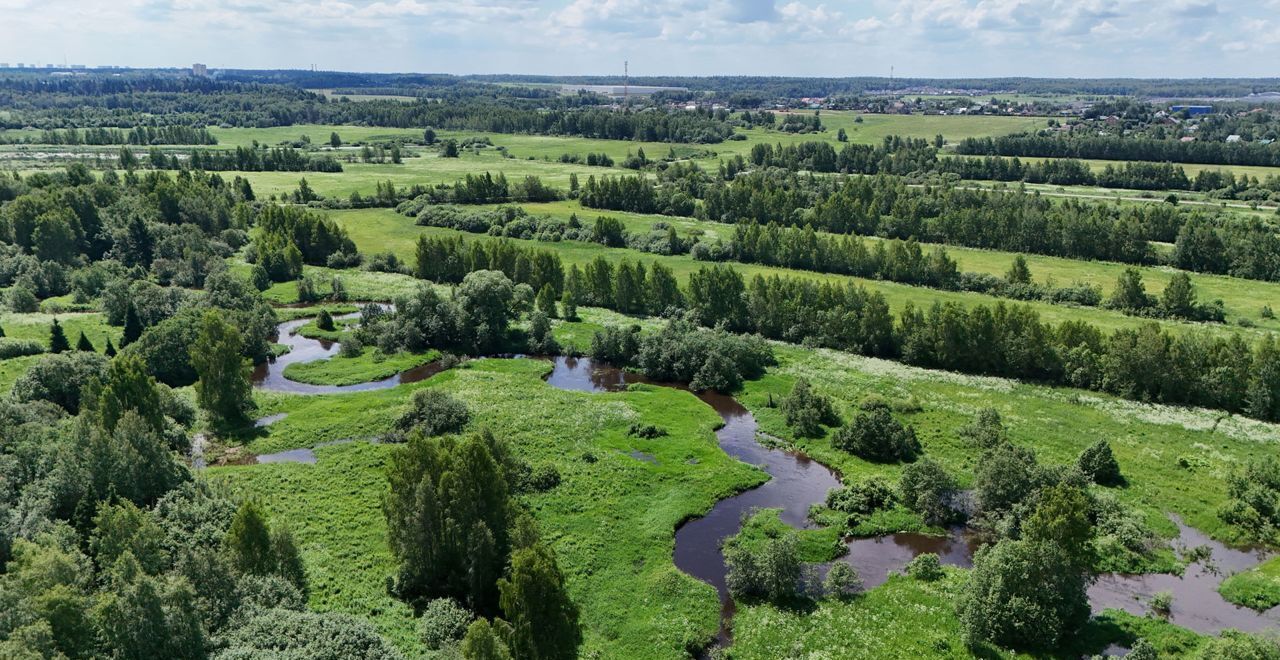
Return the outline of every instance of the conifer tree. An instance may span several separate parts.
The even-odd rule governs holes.
[[[62,353],[70,350],[70,345],[63,329],[55,317],[50,329],[50,346],[49,351],[52,353]]]

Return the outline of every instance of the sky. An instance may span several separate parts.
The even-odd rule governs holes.
[[[1280,0],[611,0],[53,0],[0,0],[0,62],[138,66],[187,66],[198,61],[212,68],[310,68],[346,71],[613,75],[629,60],[632,75],[760,75],[946,77],[1029,76],[1062,77],[1255,77],[1280,75]]]

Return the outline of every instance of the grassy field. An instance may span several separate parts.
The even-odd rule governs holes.
[[[712,433],[720,418],[689,394],[663,387],[600,395],[558,390],[541,381],[549,363],[535,360],[479,360],[416,385],[365,393],[307,397],[284,395],[260,395],[261,414],[287,412],[286,418],[261,430],[249,449],[264,452],[386,432],[411,393],[421,386],[443,389],[466,401],[473,414],[473,427],[489,426],[532,465],[553,464],[562,476],[561,484],[551,492],[523,497],[558,556],[572,595],[583,611],[585,652],[611,658],[682,657],[687,645],[711,638],[718,625],[719,604],[712,588],[679,572],[671,562],[675,526],[680,520],[710,508],[713,501],[761,480],[761,472],[732,460],[718,448]],[[386,484],[381,469],[392,446],[358,442],[318,448],[316,465],[273,464],[210,469],[210,476],[260,500],[272,515],[293,523],[313,585],[312,607],[367,616],[412,657],[420,652],[409,608],[385,594],[385,578],[393,572],[379,500]],[[663,427],[670,434],[657,440],[636,439],[626,432],[637,419]],[[632,449],[654,455],[654,463],[630,457]]]
[[[349,385],[386,379],[399,373],[436,360],[440,355],[438,351],[417,354],[404,352],[386,356],[373,347],[365,347],[359,357],[336,356],[327,360],[288,365],[284,371],[285,377],[291,380],[318,385]]]
[[[1262,611],[1275,607],[1280,604],[1280,557],[1276,557],[1250,570],[1234,574],[1223,581],[1219,588],[1221,595],[1228,601]]]
[[[1215,275],[1194,273],[1191,277],[1201,301],[1222,300],[1228,312],[1228,323],[1244,317],[1262,328],[1280,330],[1280,321],[1262,318],[1261,313],[1262,306],[1280,307],[1280,283],[1263,282]],[[673,226],[683,235],[696,233],[728,240],[733,236],[734,226],[729,224],[663,216],[608,212],[584,208],[575,201],[520,205],[531,213],[565,219],[574,213],[586,223],[599,214],[620,219],[630,233],[647,233],[656,222],[664,222]],[[1130,265],[1111,262],[1094,262],[1047,256],[1024,254],[1035,281],[1046,285],[1063,286],[1078,282],[1102,287],[1104,296],[1109,296],[1119,276]],[[960,270],[1003,276],[1018,253],[942,245],[957,263]],[[1163,290],[1177,270],[1159,267],[1140,267],[1148,292],[1156,296]],[[921,244],[926,253],[933,248],[934,244]],[[880,239],[868,237],[867,241],[874,243]]]
[[[331,217],[346,229],[362,252],[392,251],[402,258],[412,260],[418,235],[462,236],[466,240],[492,240],[487,237],[448,229],[416,226],[412,219],[398,214],[389,208],[332,212]],[[984,294],[935,290],[889,282],[753,265],[734,264],[745,276],[777,274],[821,280],[854,282],[883,293],[894,311],[899,311],[909,302],[919,307],[931,305],[935,301],[952,301],[967,305],[995,303],[997,299]],[[706,265],[687,256],[660,256],[622,248],[608,248],[598,244],[573,241],[551,242],[515,241],[523,245],[557,251],[567,268],[571,263],[582,266],[599,255],[616,262],[624,258],[649,262],[659,261],[670,267],[683,282],[691,273]],[[1039,302],[1028,303],[1039,312],[1044,320],[1058,322],[1069,319],[1086,320],[1105,329],[1135,326],[1144,320],[1101,308],[1071,307]],[[1233,313],[1261,321],[1258,315],[1264,300],[1280,300],[1280,285],[1243,281],[1238,286],[1226,278],[1217,278],[1214,289],[1206,285],[1200,296],[1206,300],[1219,296],[1218,291],[1253,289],[1246,302],[1240,297],[1233,301]],[[960,267],[1002,274],[1008,267],[1013,255],[967,250],[972,266],[962,260]],[[1079,273],[1081,279],[1095,264],[1080,263],[1079,267],[1069,266],[1068,260],[1044,261],[1045,268],[1038,259],[1031,267],[1037,277],[1053,276],[1053,265],[1063,272]],[[1211,332],[1241,332],[1256,336],[1260,329],[1246,330],[1218,324],[1194,324],[1165,321],[1166,326],[1187,329],[1204,329]],[[1109,294],[1121,266],[1109,265],[1090,278],[1104,284],[1104,293]],[[1152,282],[1167,281],[1169,275],[1153,272]],[[1061,285],[1069,284],[1072,279],[1064,276],[1055,280]],[[1274,292],[1274,298],[1257,294],[1258,289]],[[632,226],[640,222],[635,215],[626,219]],[[1268,321],[1263,327],[1280,328],[1276,321]],[[722,225],[717,231],[727,231]]]
[[[1056,657],[1013,653],[987,645],[976,654],[965,648],[955,607],[956,594],[962,589],[967,571],[948,568],[943,579],[928,583],[901,576],[892,576],[886,584],[849,600],[824,599],[811,612],[760,604],[739,608],[735,618],[733,660],[773,660],[779,658],[873,658],[891,660],[912,660],[918,658],[973,658]],[[1109,612],[1093,620],[1068,642],[1060,657],[1087,657],[1100,653],[1112,643],[1131,642],[1138,636],[1153,642],[1164,657],[1182,657],[1202,644],[1201,637],[1154,619],[1133,617],[1119,612]]]

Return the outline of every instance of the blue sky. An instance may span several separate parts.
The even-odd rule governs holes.
[[[133,66],[177,66],[199,61],[216,68],[319,68],[336,70],[477,73],[613,74],[629,59],[633,74],[887,75],[893,66],[898,76],[1030,76],[1217,77],[1280,76],[1280,0],[746,0],[375,0],[0,0],[0,62],[111,64]]]

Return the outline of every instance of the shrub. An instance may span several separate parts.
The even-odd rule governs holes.
[[[527,490],[535,492],[545,492],[553,489],[558,486],[561,480],[561,476],[556,467],[550,464],[545,464],[534,468],[527,478]]]
[[[470,419],[470,413],[464,403],[444,392],[432,389],[415,391],[409,406],[396,422],[397,431],[406,432],[419,429],[425,437],[455,433],[462,430]]]
[[[924,553],[913,558],[904,568],[906,575],[914,579],[924,581],[935,581],[945,576],[938,555],[933,553]]]
[[[800,377],[795,383],[790,393],[781,402],[780,409],[788,426],[792,428],[798,437],[817,437],[823,435],[822,425],[836,425],[840,421],[829,398],[813,390],[808,380]]]
[[[1109,445],[1106,440],[1099,440],[1081,453],[1078,459],[1077,464],[1080,470],[1095,483],[1104,486],[1114,486],[1123,484],[1124,480],[1117,462]]]
[[[862,582],[856,570],[846,563],[837,561],[831,566],[823,583],[823,590],[827,595],[842,599],[848,598],[862,589]]]
[[[951,505],[958,487],[955,482],[940,464],[930,459],[926,458],[904,468],[899,483],[899,494],[904,505],[909,509],[921,515],[927,523],[935,525],[944,524],[955,518],[955,512]]]
[[[8,338],[2,338],[0,341],[0,359],[8,359],[23,356],[37,355],[45,352],[44,346],[39,342],[32,340],[27,340]]]
[[[914,461],[922,450],[912,427],[905,426],[893,418],[887,405],[880,403],[869,410],[860,411],[852,422],[841,428],[833,440],[833,446],[869,461],[881,463]]]
[[[42,357],[14,382],[10,397],[19,402],[48,401],[58,405],[70,413],[75,414],[79,411],[82,385],[93,379],[101,379],[107,367],[108,359],[96,353],[80,352],[70,352],[59,354],[49,354]]]
[[[14,312],[23,313],[33,313],[38,311],[39,304],[33,292],[28,288],[24,286],[16,286],[10,290],[8,298],[9,306]]]
[[[364,345],[357,336],[348,336],[339,344],[339,355],[343,357],[350,358],[358,357],[363,353]]]
[[[645,439],[652,439],[665,436],[668,434],[666,430],[650,424],[633,423],[629,428],[628,435]]]
[[[326,331],[334,331],[336,327],[332,316],[327,309],[321,309],[315,322],[318,329]]]
[[[1151,611],[1161,616],[1168,616],[1171,612],[1173,601],[1173,594],[1169,591],[1159,591],[1150,598],[1149,604]]]
[[[1079,629],[1088,619],[1090,611],[1086,590],[1087,578],[1064,552],[1051,543],[1007,540],[979,550],[964,592],[960,594],[958,612],[965,640],[972,647],[985,642],[1016,649],[1052,648]]]
[[[892,506],[895,500],[894,490],[887,480],[877,475],[828,492],[825,505],[834,510],[855,515],[868,515],[882,509]]]
[[[1219,511],[1219,516],[1224,522],[1242,527],[1252,538],[1263,541],[1273,541],[1277,536],[1280,529],[1280,460],[1273,456],[1266,456],[1250,462],[1242,469],[1229,475],[1227,480],[1229,500]]]
[[[419,635],[428,649],[438,650],[445,646],[461,640],[474,617],[473,613],[464,608],[451,598],[437,598],[428,602],[418,623]]]
[[[797,534],[791,533],[778,538],[768,539],[758,546],[749,546],[732,542],[725,547],[724,554],[727,569],[726,582],[731,593],[737,598],[757,598],[777,603],[797,598],[804,593],[806,585],[806,568],[799,558]]]

